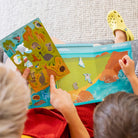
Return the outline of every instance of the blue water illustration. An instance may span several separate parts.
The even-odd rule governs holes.
[[[38,92],[36,93],[38,94],[34,93],[31,95],[31,99],[33,99],[33,96],[38,95],[40,96],[40,99],[38,100],[32,100],[32,104],[28,107],[31,108],[35,108],[42,107],[43,104],[43,107],[47,106],[51,106],[50,101],[50,87],[47,87],[47,88]],[[43,100],[44,102],[45,103],[38,105],[34,105],[38,102],[40,101]]]
[[[119,79],[117,81],[110,83],[104,83],[104,81],[102,81],[98,80],[95,84],[88,88],[87,91],[90,91],[91,93],[94,97],[94,99],[102,99],[106,97],[108,95],[112,93],[115,93],[120,91],[124,91],[129,93],[133,93],[133,91],[131,85],[129,81],[122,71],[121,69],[118,75]]]
[[[95,84],[85,90],[88,91],[93,95],[94,99],[90,101],[79,103],[75,103],[75,105],[81,105],[90,103],[94,103],[103,101],[104,98],[110,94],[122,91],[122,92],[133,93],[133,90],[129,81],[125,75],[124,74],[122,70],[120,70],[118,75],[119,79],[117,81],[110,83],[104,83],[104,81],[102,81],[98,80]]]

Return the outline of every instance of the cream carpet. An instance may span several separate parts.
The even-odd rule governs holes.
[[[88,41],[95,40],[108,39],[112,39],[114,38],[111,31],[108,26],[106,20],[107,12],[113,9],[117,10],[123,17],[126,24],[132,31],[136,39],[138,39],[138,0],[0,0],[0,24],[1,28],[0,33],[0,40],[4,37],[32,20],[38,17],[40,18],[50,35],[58,38],[65,42]]]

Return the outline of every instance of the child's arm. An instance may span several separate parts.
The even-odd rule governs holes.
[[[90,137],[86,129],[81,121],[79,117],[76,109],[72,101],[70,94],[65,91],[64,91],[61,89],[56,89],[55,84],[54,77],[52,74],[50,77],[50,101],[53,106],[62,113],[68,123],[70,131],[71,138],[90,138]]]
[[[125,75],[126,75],[130,82],[132,87],[135,94],[138,95],[138,79],[135,73],[135,64],[133,60],[131,59],[130,58],[127,54],[126,56],[124,56],[120,61],[119,59],[119,63]]]

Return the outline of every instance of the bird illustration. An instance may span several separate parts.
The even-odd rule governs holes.
[[[19,34],[17,37],[13,37],[13,39],[18,40],[18,44],[19,43],[21,38],[20,38]]]
[[[88,80],[88,83],[92,84],[91,77],[90,79],[91,74],[86,73],[82,75],[86,76],[85,77],[85,80]]]
[[[83,62],[81,57],[80,56],[79,63],[80,67],[86,68],[85,67],[85,66]]]
[[[32,53],[33,59],[32,63],[33,62],[38,61],[41,61],[41,59],[39,59],[33,54]]]

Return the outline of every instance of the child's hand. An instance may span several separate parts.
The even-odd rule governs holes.
[[[65,91],[61,90],[63,89],[57,89],[55,86],[55,82],[54,77],[52,74],[50,77],[50,102],[54,108],[56,108],[58,110],[65,116],[70,113],[74,111],[76,111],[76,109],[74,105],[73,104],[70,94]]]
[[[131,57],[127,56],[129,55],[125,55],[120,61],[119,59],[119,63],[124,73],[128,78],[128,79],[133,76],[135,76],[135,64],[133,60],[129,58]]]

